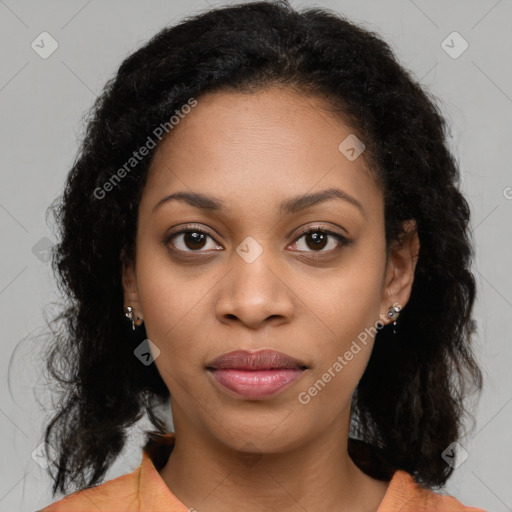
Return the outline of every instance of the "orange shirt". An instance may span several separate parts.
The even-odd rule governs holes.
[[[154,463],[158,455],[158,447],[174,444],[174,433],[165,434],[149,451],[144,450],[140,466],[132,472],[121,476],[94,487],[75,492],[44,508],[40,512],[189,512],[195,508],[189,508],[177,499],[161,477]],[[405,471],[399,470],[394,473],[385,496],[376,512],[486,512],[482,509],[465,506],[452,496],[440,494],[422,488],[414,482],[413,477]]]

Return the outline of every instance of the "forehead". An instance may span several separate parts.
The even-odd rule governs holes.
[[[197,98],[197,105],[185,115],[156,149],[143,196],[143,201],[154,206],[165,194],[187,190],[228,198],[236,204],[239,197],[247,207],[258,204],[277,205],[276,200],[330,188],[341,188],[349,195],[365,201],[379,201],[380,193],[362,155],[352,160],[340,150],[340,144],[355,135],[352,128],[329,111],[327,104],[317,97],[301,95],[292,90],[272,88],[255,93],[223,92],[209,93]]]

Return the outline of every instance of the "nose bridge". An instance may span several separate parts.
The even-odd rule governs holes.
[[[273,270],[272,251],[268,244],[263,245],[262,241],[258,242],[254,237],[248,236],[240,243],[236,249],[236,255],[233,255],[233,276],[236,296],[255,305],[271,301],[275,293],[276,279],[275,270]]]
[[[289,317],[292,311],[292,301],[288,288],[283,282],[279,274],[279,270],[273,257],[271,248],[267,245],[265,247],[253,237],[249,236],[240,243],[232,257],[231,269],[217,306],[217,313],[225,318],[234,316],[244,323],[256,325],[262,322],[267,318],[272,316]]]

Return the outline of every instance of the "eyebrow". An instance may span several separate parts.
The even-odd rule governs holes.
[[[314,193],[301,195],[293,197],[284,201],[280,205],[280,212],[283,214],[289,214],[296,213],[314,205],[327,201],[335,199],[340,199],[349,203],[355,206],[359,209],[363,216],[366,216],[362,204],[355,198],[342,190],[334,188],[330,188]],[[190,205],[199,209],[210,211],[221,211],[226,209],[225,204],[220,198],[199,193],[181,191],[163,197],[152,209],[152,213],[162,206],[174,200],[183,201]]]

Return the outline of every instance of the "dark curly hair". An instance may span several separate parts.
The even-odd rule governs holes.
[[[475,327],[471,314],[477,286],[470,268],[473,252],[469,229],[470,209],[459,189],[458,167],[446,143],[446,125],[434,98],[424,91],[407,70],[400,65],[389,46],[378,35],[327,9],[311,8],[299,12],[283,1],[255,2],[213,9],[184,19],[179,25],[165,28],[123,61],[116,75],[109,80],[91,110],[80,149],[67,178],[64,192],[50,208],[58,222],[60,242],[54,247],[52,267],[67,301],[53,321],[63,327],[53,330],[53,342],[48,351],[46,368],[61,387],[61,403],[45,429],[45,440],[58,454],[49,470],[54,482],[53,493],[97,485],[125,445],[127,429],[146,414],[156,432],[165,433],[165,420],[157,412],[171,397],[155,365],[142,366],[132,352],[146,337],[144,325],[133,332],[123,313],[122,258],[134,258],[138,208],[154,149],[121,180],[113,181],[114,176],[151,134],[189,100],[215,90],[250,92],[277,85],[319,97],[350,126],[366,144],[365,158],[384,194],[386,247],[403,235],[402,222],[415,218],[421,246],[410,299],[401,314],[396,336],[388,325],[378,330],[371,358],[352,398],[352,455],[356,458],[355,443],[363,441],[378,453],[388,469],[408,471],[425,488],[444,486],[453,470],[440,456],[444,449],[462,436],[463,417],[470,412],[464,401],[471,390],[482,390],[482,374],[470,346]],[[98,192],[108,180],[113,184],[107,200],[98,199]]]

